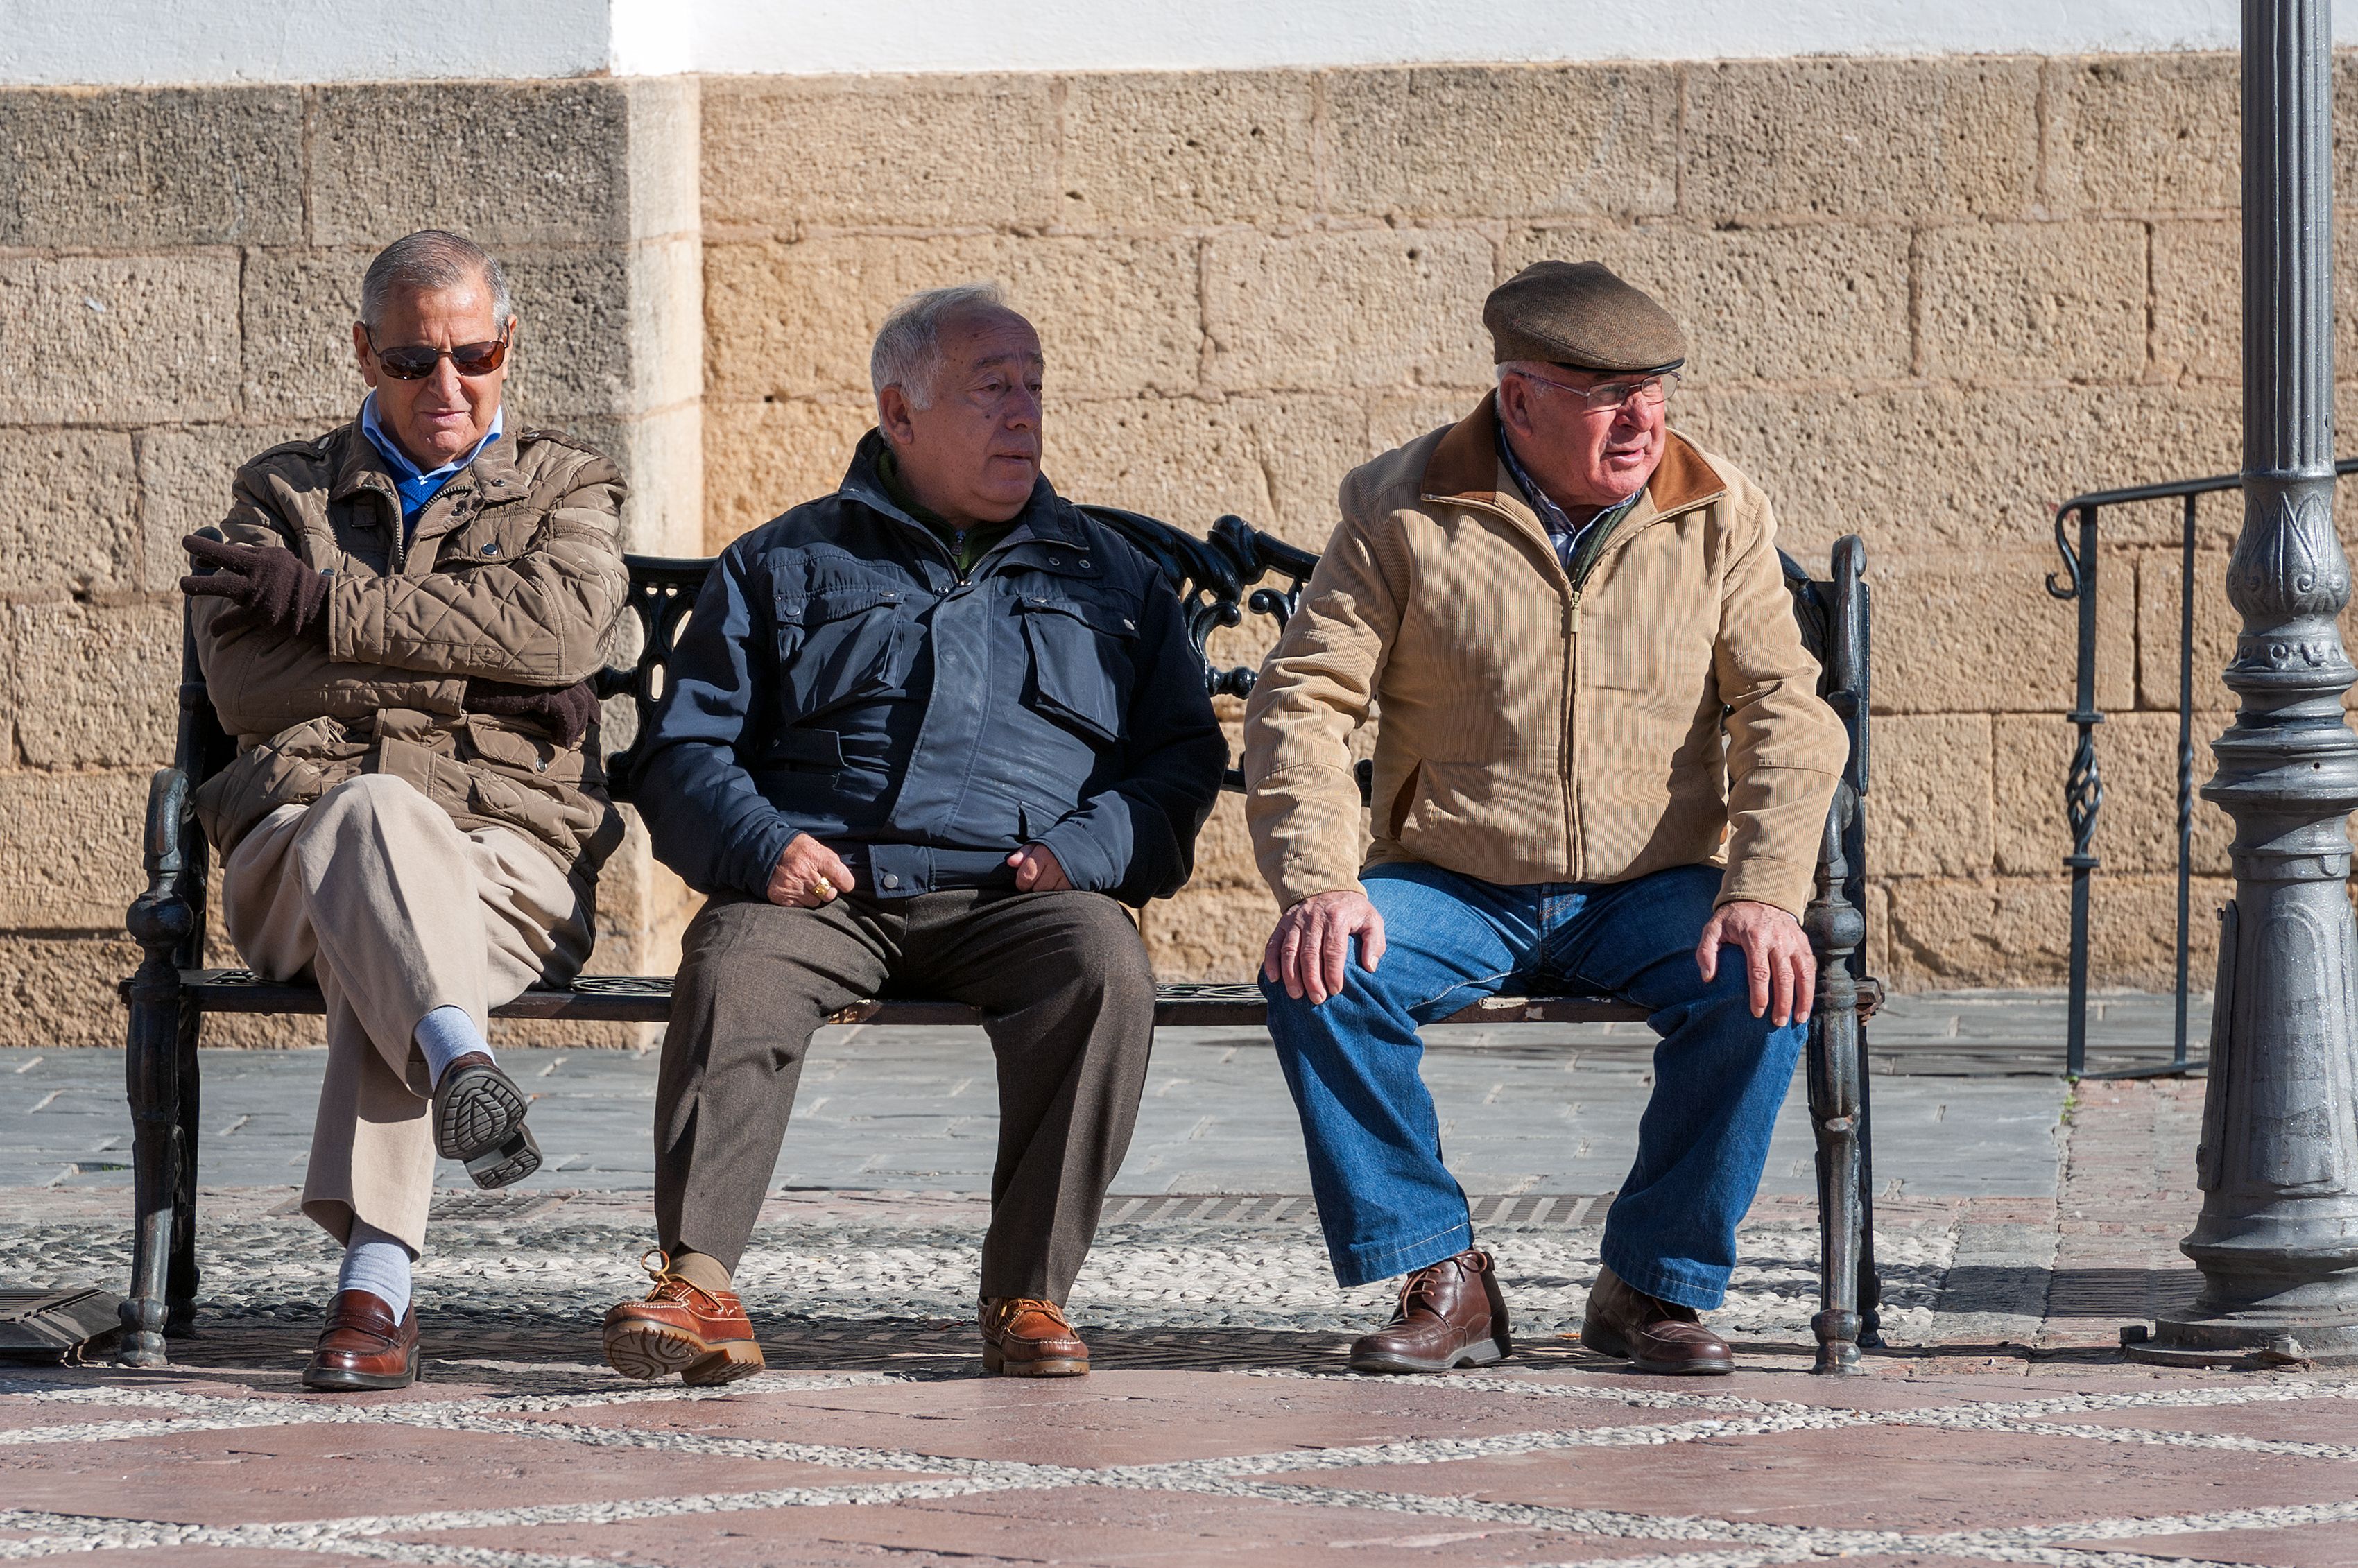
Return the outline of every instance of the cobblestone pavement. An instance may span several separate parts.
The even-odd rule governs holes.
[[[0,1375],[0,1560],[100,1552],[100,1561],[206,1565],[331,1560],[537,1568],[554,1563],[1468,1563],[1746,1568],[1842,1555],[1881,1565],[2001,1562],[2131,1568],[2198,1561],[2358,1568],[2358,1379],[2299,1367],[2257,1375],[2150,1371],[2121,1360],[2118,1330],[2190,1296],[2194,1278],[2174,1246],[2189,1224],[2200,1080],[2066,1086],[2053,1075],[2055,1007],[2035,997],[1945,999],[1877,1023],[1878,1230],[1889,1342],[1853,1380],[1806,1376],[1815,1233],[1803,1144],[1783,1132],[1721,1325],[1744,1358],[1736,1377],[1700,1382],[1633,1377],[1569,1338],[1595,1270],[1598,1224],[1646,1087],[1644,1043],[1600,1032],[1490,1032],[1440,1040],[1431,1074],[1517,1315],[1518,1353],[1485,1375],[1409,1380],[1351,1378],[1341,1366],[1348,1335],[1384,1315],[1383,1291],[1338,1292],[1325,1270],[1266,1042],[1202,1031],[1162,1042],[1139,1141],[1074,1303],[1099,1370],[1073,1384],[984,1379],[968,1325],[990,1130],[988,1055],[955,1032],[863,1030],[824,1039],[742,1281],[772,1371],[719,1392],[626,1385],[597,1364],[596,1314],[633,1289],[630,1259],[649,1238],[644,1149],[649,1062],[619,1053],[507,1053],[544,1094],[533,1115],[558,1171],[506,1195],[444,1194],[419,1281],[428,1376],[406,1395],[322,1398],[297,1390],[333,1255],[290,1207],[317,1058],[224,1054],[207,1059],[202,1328],[159,1374],[77,1367]],[[0,1053],[0,1282],[120,1281],[124,1215],[118,1056]],[[2115,1006],[2107,1046],[2151,1051],[2168,1009],[2137,998]]]

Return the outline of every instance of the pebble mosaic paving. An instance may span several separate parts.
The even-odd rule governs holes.
[[[1842,1556],[1865,1568],[2003,1563],[2119,1568],[2213,1563],[2358,1568],[2358,1375],[2296,1366],[2262,1373],[2156,1371],[2121,1358],[2119,1329],[2188,1299],[2196,1281],[2174,1245],[2188,1225],[2200,1080],[2065,1087],[2051,1072],[2051,998],[1954,999],[1878,1031],[1878,1222],[1888,1342],[1854,1379],[1807,1375],[1815,1238],[1804,1141],[1781,1134],[1720,1325],[1744,1361],[1729,1379],[1635,1377],[1572,1338],[1647,1070],[1642,1041],[1508,1036],[1444,1040],[1431,1060],[1454,1151],[1517,1315],[1517,1355],[1479,1375],[1393,1380],[1348,1375],[1343,1348],[1390,1306],[1385,1291],[1339,1292],[1325,1270],[1264,1043],[1207,1034],[1161,1046],[1138,1141],[1073,1304],[1099,1368],[1087,1379],[1040,1383],[982,1377],[968,1320],[990,1134],[988,1056],[943,1032],[868,1030],[824,1039],[741,1281],[772,1369],[719,1391],[625,1384],[597,1361],[596,1316],[634,1287],[631,1260],[649,1238],[643,1150],[651,1060],[607,1053],[509,1053],[544,1091],[534,1121],[557,1168],[512,1195],[441,1194],[420,1281],[427,1378],[399,1395],[308,1397],[297,1386],[333,1252],[291,1209],[316,1057],[209,1054],[200,1335],[176,1342],[169,1369],[0,1368],[0,1557],[183,1565],[395,1563],[514,1568],[600,1564],[1471,1563],[1754,1568]],[[0,1282],[121,1282],[124,1227],[118,1055],[0,1051]]]

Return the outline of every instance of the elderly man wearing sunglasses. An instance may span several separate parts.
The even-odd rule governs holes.
[[[352,423],[262,453],[237,471],[228,516],[184,541],[198,569],[182,580],[211,697],[239,752],[195,794],[198,816],[222,857],[227,934],[249,967],[272,979],[315,978],[326,999],[330,1046],[303,1197],[304,1211],[346,1247],[340,1284],[304,1383],[321,1390],[399,1388],[414,1379],[419,1337],[409,1292],[438,1152],[487,1188],[519,1181],[540,1163],[521,1094],[484,1041],[486,1012],[536,982],[565,983],[590,949],[594,877],[623,830],[586,739],[597,709],[588,683],[628,589],[616,532],[623,481],[612,462],[567,436],[508,427],[501,398],[517,323],[501,265],[460,235],[425,230],[388,246],[368,267],[352,341],[367,394]]]
[[[1498,1360],[1510,1350],[1507,1311],[1489,1255],[1476,1249],[1466,1198],[1443,1161],[1435,1107],[1420,1076],[1418,1028],[1509,987],[1614,995],[1645,1006],[1662,1038],[1635,1164],[1609,1212],[1582,1338],[1652,1373],[1726,1373],[1730,1351],[1698,1318],[1719,1301],[1802,1040],[1815,972],[1799,922],[1846,743],[1789,608],[1768,498],[1733,466],[1667,428],[1667,402],[1686,353],[1679,326],[1657,303],[1595,263],[1544,262],[1501,285],[1487,302],[1498,386],[1469,416],[1356,470],[1341,487],[1341,522],[1254,689],[1246,716],[1247,812],[1263,873],[1285,908],[1264,954],[1271,1029],[1304,1129],[1329,1258],[1346,1286],[1405,1275],[1394,1320],[1355,1344],[1350,1364],[1366,1372],[1436,1372]],[[1378,708],[1370,849],[1347,741]]]

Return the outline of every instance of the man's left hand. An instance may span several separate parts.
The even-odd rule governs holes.
[[[1816,959],[1797,918],[1784,911],[1759,902],[1733,901],[1716,909],[1704,929],[1695,955],[1702,979],[1708,983],[1715,979],[1722,946],[1735,946],[1744,953],[1747,970],[1750,1011],[1756,1019],[1774,1008],[1773,1023],[1780,1028],[1794,1021],[1807,1022],[1813,1003]]]
[[[188,596],[227,598],[235,608],[223,620],[275,629],[283,634],[327,643],[330,579],[288,548],[231,544],[193,534],[183,538],[183,546],[198,564],[212,569],[182,577],[179,586]]]
[[[1015,869],[1017,888],[1024,892],[1070,891],[1073,886],[1055,854],[1044,845],[1035,843],[1025,846],[1009,856],[1006,863]]]

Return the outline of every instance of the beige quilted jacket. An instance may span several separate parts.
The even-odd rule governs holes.
[[[405,546],[395,480],[355,423],[315,439],[270,448],[237,471],[230,514],[207,533],[233,543],[289,547],[332,578],[326,647],[222,622],[228,600],[200,596],[190,600],[198,651],[211,700],[240,754],[198,790],[194,805],[209,837],[224,853],[276,806],[305,803],[362,771],[405,776],[467,828],[492,823],[521,830],[586,881],[620,839],[623,826],[606,792],[593,741],[567,747],[533,721],[464,712],[462,699],[469,676],[557,689],[595,673],[628,590],[617,531],[623,481],[611,460],[560,434],[530,429],[495,441],[423,509]]]
[[[1342,519],[1250,696],[1245,727],[1246,808],[1262,872],[1282,903],[1359,885],[1363,813],[1347,743],[1351,730],[1378,708],[1369,864],[1414,859],[1498,884],[1627,881],[1675,865],[1724,863],[1720,901],[1758,900],[1799,914],[1811,892],[1822,830],[1847,748],[1843,726],[1816,691],[1820,667],[1802,646],[1780,568],[1768,499],[1734,467],[1673,435],[1645,493],[1612,531],[1583,583],[1574,583],[1497,455],[1495,413],[1489,397],[1470,416],[1353,470],[1341,486]]]

